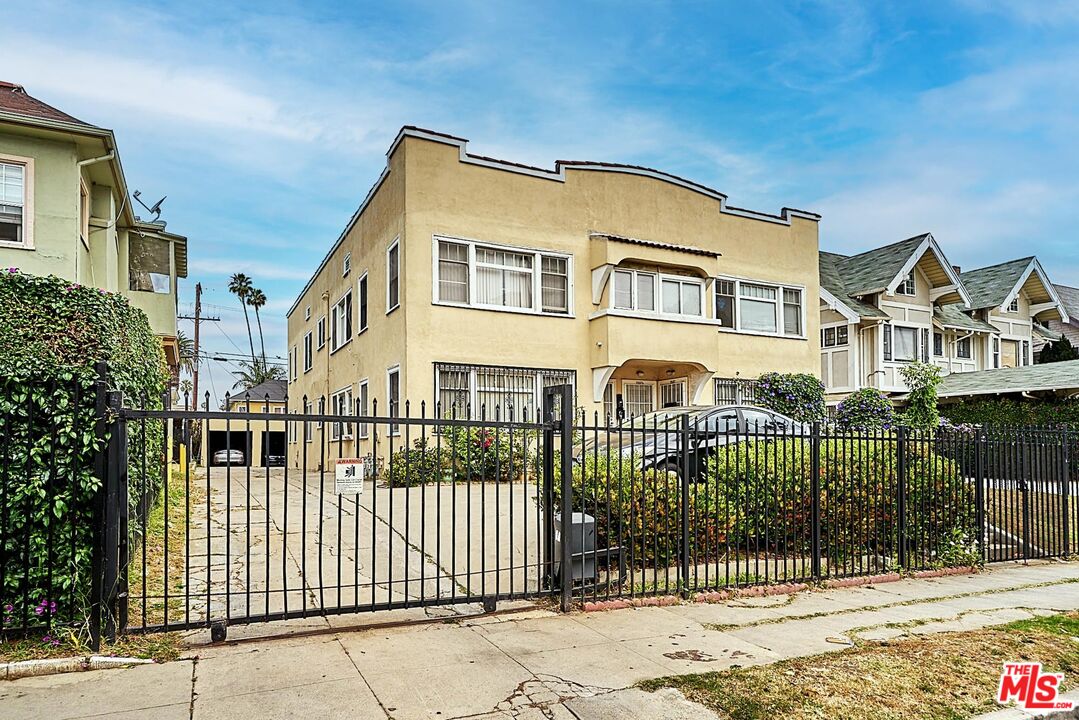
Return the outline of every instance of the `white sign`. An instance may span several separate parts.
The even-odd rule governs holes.
[[[335,494],[362,494],[363,488],[363,480],[365,473],[365,460],[361,458],[344,458],[336,460],[335,475]]]

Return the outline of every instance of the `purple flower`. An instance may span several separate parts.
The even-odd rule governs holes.
[[[13,274],[18,272],[18,268],[13,267],[9,267],[7,270],[8,273]]]

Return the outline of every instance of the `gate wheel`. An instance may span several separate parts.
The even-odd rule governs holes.
[[[210,629],[211,631],[211,638],[212,642],[216,643],[225,641],[227,636],[227,626],[225,621],[216,621],[211,623]]]

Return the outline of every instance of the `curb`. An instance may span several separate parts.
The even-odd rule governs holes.
[[[696,603],[721,603],[732,599],[794,594],[815,588],[834,589],[867,586],[895,582],[905,579],[926,579],[950,576],[975,574],[978,570],[974,567],[957,567],[918,571],[905,575],[891,573],[869,576],[826,580],[816,586],[804,582],[754,586],[738,589],[696,593],[692,601]],[[673,595],[588,602],[582,603],[582,611],[587,612],[595,612],[637,607],[669,606],[684,603],[683,599]]]
[[[5,663],[0,666],[0,680],[13,680],[28,677],[85,671],[128,667],[136,665],[153,664],[155,660],[135,658],[92,655],[79,657],[30,660]]]

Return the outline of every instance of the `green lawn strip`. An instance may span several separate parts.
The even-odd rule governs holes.
[[[1048,671],[1065,673],[1065,691],[1079,684],[1079,612],[1016,621],[999,627],[965,632],[936,634],[883,642],[865,642],[846,650],[766,665],[704,674],[662,678],[641,683],[642,688],[652,691],[665,687],[677,688],[689,698],[732,720],[826,718],[898,720],[966,718],[996,709],[995,694],[1004,661],[1040,661]]]

